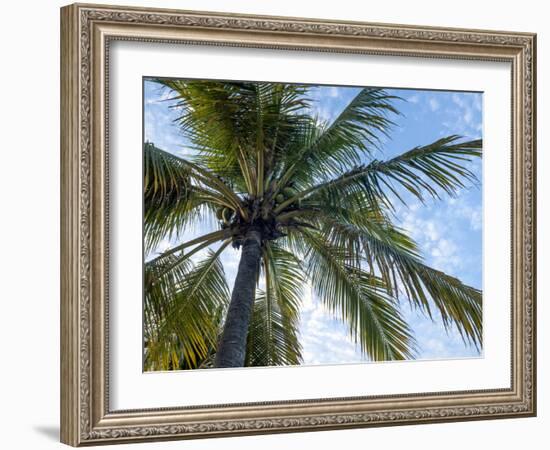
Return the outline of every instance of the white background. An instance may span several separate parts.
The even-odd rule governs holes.
[[[2,448],[61,448],[57,442],[59,407],[59,162],[59,7],[63,3],[55,1],[28,1],[3,5],[1,93],[2,165],[0,180],[2,214],[0,223],[3,254],[0,327],[1,355]],[[544,177],[549,154],[541,150],[550,145],[544,125],[550,120],[548,87],[545,81],[550,77],[550,66],[545,56],[549,53],[547,28],[548,14],[543,9],[544,2],[484,2],[464,0],[458,4],[430,1],[359,2],[346,0],[320,2],[220,0],[133,1],[133,5],[243,12],[252,13],[385,22],[533,31],[539,33],[539,99],[539,200],[550,187],[549,176]],[[140,448],[232,449],[333,448],[337,446],[387,448],[457,449],[472,448],[544,448],[550,421],[548,411],[548,329],[539,325],[539,417],[535,418],[370,429],[149,444],[140,444]],[[544,323],[549,311],[545,298],[548,290],[544,283],[548,263],[542,257],[547,250],[548,208],[539,201],[538,227],[539,281],[539,323]]]
[[[110,236],[112,255],[110,261],[110,407],[115,410],[281,400],[500,388],[510,387],[510,280],[510,129],[510,95],[510,64],[490,62],[472,64],[466,61],[404,58],[251,49],[114,42],[110,52],[110,153],[111,157]],[[142,373],[141,339],[142,335],[142,160],[141,147],[142,103],[142,75],[241,79],[403,87],[483,91],[484,118],[483,187],[484,205],[484,228],[492,231],[484,234],[483,301],[484,325],[483,358],[323,366],[319,367],[290,367],[196,371],[180,371],[169,373]]]

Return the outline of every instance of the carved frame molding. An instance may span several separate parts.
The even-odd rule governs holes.
[[[536,38],[534,34],[316,20],[74,4],[61,9],[61,103],[62,237],[61,260],[61,320],[61,440],[73,446],[134,441],[318,430],[336,428],[530,416],[536,413],[535,264],[536,227],[535,196],[535,96]],[[108,264],[108,194],[108,143],[108,73],[109,43],[113,40],[128,40],[320,51],[413,56],[418,57],[510,61],[512,68],[512,166],[512,247],[512,385],[510,389],[295,401],[131,411],[110,411],[108,405]]]

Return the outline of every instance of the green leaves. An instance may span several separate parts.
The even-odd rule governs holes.
[[[301,266],[295,255],[271,241],[265,245],[262,258],[263,272],[265,276],[265,289],[257,292],[253,310],[253,316],[248,337],[246,366],[257,366],[295,365],[302,363],[301,347],[298,337],[299,315],[300,306],[302,302],[303,290],[306,279]]]
[[[302,236],[309,249],[306,255],[307,271],[316,294],[331,313],[343,320],[348,326],[351,337],[370,358],[377,361],[411,359],[414,355],[415,343],[410,329],[402,317],[397,304],[386,292],[386,288],[382,279],[348,263],[353,257],[346,248],[332,246],[317,233],[302,231]]]
[[[460,189],[465,188],[467,183],[474,183],[478,180],[475,175],[467,166],[475,158],[482,157],[482,140],[460,142],[460,136],[453,135],[438,140],[431,144],[413,149],[387,161],[373,161],[369,164],[367,173],[371,176],[371,184],[376,185],[379,192],[381,185],[385,186],[398,198],[404,202],[396,189],[391,186],[392,182],[398,184],[423,202],[426,194],[435,198],[440,198],[440,191],[452,196]]]
[[[277,83],[263,83],[193,80],[156,79],[155,81],[173,92],[171,106],[182,114],[177,120],[178,125],[196,153],[202,165],[217,175],[228,180],[235,191],[242,193],[255,194],[262,191],[270,180],[269,173],[274,173],[280,157],[293,142],[295,134],[300,131],[304,123],[312,120],[304,113],[309,104],[307,97],[308,86]]]
[[[317,119],[313,119],[313,125],[303,127],[300,134],[302,140],[300,148],[292,149],[284,158],[284,168],[278,184],[278,191],[291,183],[304,187],[316,181],[332,179],[336,173],[340,173],[350,167],[361,163],[363,157],[372,155],[373,151],[379,148],[381,134],[386,135],[393,122],[387,117],[391,114],[399,114],[391,102],[397,98],[389,95],[382,89],[376,88],[363,88],[331,124],[318,123]]]
[[[186,222],[191,221],[200,215],[199,208],[201,203],[198,197],[192,190],[189,170],[177,163],[176,158],[167,155],[163,152],[158,152],[152,144],[146,143],[144,147],[144,222],[145,246],[149,251],[157,246],[162,239],[169,238],[174,234],[184,228]]]
[[[329,221],[324,233],[330,243],[347,242],[348,248],[357,249],[359,255],[367,255],[364,259],[357,255],[369,268],[370,273],[379,273],[384,283],[386,292],[393,297],[403,297],[432,317],[434,308],[440,313],[444,326],[448,328],[454,324],[465,340],[479,347],[482,339],[482,300],[481,291],[464,284],[457,279],[424,264],[419,257],[416,244],[405,233],[388,223],[353,223],[344,225]]]
[[[274,292],[267,293],[258,289],[254,305],[252,318],[249,329],[245,366],[268,366],[297,365],[302,363],[301,348],[298,337],[298,323],[290,318],[286,309],[282,308],[274,298]]]
[[[225,183],[207,170],[176,156],[157,148],[152,143],[145,143],[144,148],[144,231],[146,252],[152,251],[163,239],[177,238],[187,225],[213,218],[212,212],[221,205],[237,210],[240,206],[240,200],[229,188]]]
[[[224,247],[215,252],[209,251],[207,257],[195,264],[189,259],[166,273],[165,266],[173,263],[175,257],[170,256],[145,265],[145,277],[144,324],[146,347],[145,370],[163,370],[176,369],[182,366],[189,368],[197,368],[217,345],[217,337],[223,314],[229,302],[229,290],[219,256]],[[159,283],[158,278],[159,272],[164,274]]]
[[[467,184],[477,182],[475,174],[465,166],[475,158],[482,156],[482,140],[458,142],[459,136],[449,136],[426,146],[415,148],[387,161],[372,160],[369,164],[356,166],[343,174],[328,181],[304,189],[286,203],[289,204],[303,198],[312,198],[321,193],[333,196],[352,195],[360,192],[373,208],[376,204],[379,209],[394,209],[394,198],[406,205],[403,190],[410,193],[420,201],[424,201],[426,195],[439,199],[441,191],[452,196]]]

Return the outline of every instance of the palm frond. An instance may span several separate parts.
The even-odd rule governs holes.
[[[168,273],[180,265],[185,263],[194,255],[204,249],[220,241],[225,240],[224,248],[230,242],[228,230],[218,230],[190,240],[166,250],[154,258],[149,260],[146,264],[153,265],[162,261],[167,262],[163,265],[163,269],[156,272],[155,276],[150,278],[150,282],[154,283],[157,280],[162,278]],[[189,247],[193,247],[191,250],[183,251]]]
[[[387,94],[385,90],[378,88],[363,88],[330,125],[317,125],[309,131],[308,139],[300,150],[290,154],[286,169],[279,183],[279,190],[287,186],[291,180],[296,184],[303,184],[316,179],[326,179],[336,173],[340,173],[348,167],[360,164],[363,155],[371,155],[375,149],[379,148],[381,136],[386,135],[393,123],[389,118],[389,114],[399,114],[391,102],[398,98]]]
[[[246,366],[271,366],[296,365],[302,363],[301,350],[298,335],[297,322],[292,320],[286,315],[287,311],[280,309],[278,303],[273,299],[274,293],[269,294],[264,291],[259,290],[256,295],[247,341]]]
[[[237,210],[241,206],[239,196],[224,181],[220,176],[206,168],[202,167],[198,164],[165,151],[156,147],[152,144],[148,144],[148,149],[152,154],[156,154],[158,158],[170,163],[173,166],[179,167],[187,172],[190,178],[198,184],[202,188],[201,192],[208,194],[210,189],[219,195],[211,194],[213,198],[218,204],[227,206]]]
[[[387,161],[373,161],[369,164],[370,172],[374,175],[373,184],[383,183],[398,198],[402,200],[398,192],[391,185],[392,181],[404,188],[422,202],[426,195],[436,198],[440,198],[440,191],[452,196],[459,190],[466,187],[468,183],[477,183],[477,176],[466,166],[475,158],[482,157],[482,140],[465,141],[457,142],[462,138],[456,134],[440,139],[428,145],[415,148]]]
[[[275,243],[271,242],[265,245],[262,259],[265,278],[265,290],[258,290],[254,305],[252,322],[248,338],[247,365],[293,365],[302,363],[301,346],[298,337],[299,313],[302,300],[305,277],[300,263],[294,255]]]
[[[297,320],[302,301],[306,279],[301,263],[293,253],[289,252],[280,245],[275,242],[267,242],[264,249],[263,261],[266,278],[266,284],[269,288],[274,291],[276,301],[278,302],[281,309],[285,310],[289,317]]]
[[[387,294],[383,280],[348,263],[350,256],[346,248],[332,246],[317,233],[301,230],[304,244],[310,248],[306,255],[307,271],[317,295],[328,309],[347,324],[352,338],[370,358],[377,361],[410,359],[414,354],[416,345],[410,329],[402,317],[397,303]]]
[[[238,208],[240,204],[239,199],[218,179],[213,180],[214,176],[183,159],[162,150],[147,142],[144,146],[144,231],[146,252],[150,252],[164,239],[178,238],[183,231],[192,223],[210,221],[214,220],[213,214],[216,209],[222,206],[234,209]]]
[[[395,209],[391,195],[406,205],[406,202],[398,188],[402,188],[423,202],[426,194],[439,199],[441,191],[453,196],[469,182],[473,183],[477,181],[476,175],[465,165],[482,154],[482,140],[458,142],[459,136],[451,136],[422,147],[418,147],[386,161],[375,160],[366,165],[360,165],[331,180],[300,191],[277,207],[276,212],[279,212],[302,199],[310,199],[321,193],[335,197],[361,192],[370,204],[380,204],[389,209]]]
[[[416,243],[401,230],[386,221],[366,220],[364,215],[357,214],[355,222],[343,223],[334,219],[334,215],[324,216],[325,225],[321,233],[332,246],[349,249],[355,260],[361,259],[364,265],[368,265],[370,274],[380,274],[389,295],[398,296],[400,291],[405,298],[432,317],[433,307],[440,313],[445,328],[455,325],[465,341],[480,347],[482,336],[482,296],[480,290],[466,285],[456,278],[428,266],[422,262]]]
[[[275,165],[277,155],[286,147],[289,140],[304,117],[310,118],[301,113],[308,105],[306,94],[309,87],[300,85],[219,81],[207,81],[156,79],[156,82],[170,89],[173,93],[172,106],[182,113],[176,121],[205,166],[220,176],[230,180],[234,188],[243,193],[256,194],[263,190]]]
[[[185,225],[201,215],[200,207],[202,203],[192,190],[192,185],[188,170],[172,163],[173,159],[165,158],[163,154],[158,153],[151,144],[147,143],[144,146],[144,232],[146,252],[148,252],[157,246],[163,238],[171,239],[173,235],[183,231]]]
[[[225,276],[219,257],[224,247],[220,247],[217,252],[209,251],[207,257],[195,265],[189,260],[177,266],[177,269],[166,272],[165,265],[171,263],[170,258],[166,258],[151,264],[146,264],[145,277],[145,315],[146,367],[153,370],[166,369],[177,362],[176,368],[183,364],[189,367],[197,367],[208,355],[212,348],[216,346],[221,317],[229,302],[230,295]],[[158,282],[158,271],[165,273]],[[149,282],[152,277],[156,282]]]

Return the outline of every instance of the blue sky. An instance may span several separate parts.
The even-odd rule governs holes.
[[[424,258],[429,265],[454,276],[473,287],[482,288],[482,186],[470,186],[462,191],[454,198],[444,197],[440,200],[428,200],[424,205],[412,198],[397,209],[396,220],[417,242]],[[394,103],[401,114],[392,118],[395,123],[389,138],[385,138],[378,159],[384,159],[452,134],[457,134],[470,139],[482,137],[482,93],[474,93],[402,89],[387,89],[389,93],[401,98]],[[367,360],[356,345],[351,342],[345,325],[331,318],[307,289],[303,301],[300,331],[303,348],[304,364],[356,363]],[[419,349],[416,359],[440,359],[477,357],[481,354],[473,347],[464,344],[456,329],[446,331],[437,316],[432,320],[403,302],[403,314],[413,330]],[[188,153],[180,132],[173,122],[178,112],[169,108],[169,92],[148,81],[144,81],[144,138],[158,147],[182,156]],[[316,114],[324,121],[332,121],[357,93],[360,89],[349,87],[320,86],[311,88],[310,94]],[[231,287],[238,263],[239,252],[232,249],[224,251],[222,259]],[[209,230],[201,230],[206,224],[201,224],[180,238],[185,240]],[[482,179],[482,161],[472,162],[472,170]],[[160,252],[174,244],[165,240],[159,247]]]

